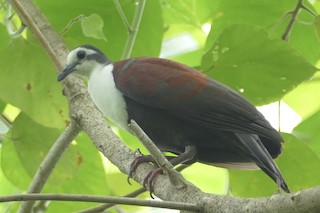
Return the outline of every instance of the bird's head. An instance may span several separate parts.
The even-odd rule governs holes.
[[[82,76],[89,77],[91,73],[93,70],[111,63],[111,62],[100,50],[95,47],[88,45],[84,45],[73,49],[69,54],[68,53],[66,66],[63,71],[59,73],[58,78],[57,80],[60,81],[67,77],[69,74],[73,72]]]

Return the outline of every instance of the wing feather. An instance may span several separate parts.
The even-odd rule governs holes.
[[[182,119],[206,128],[218,129],[243,133],[250,133],[259,135],[279,142],[283,141],[281,135],[275,130],[271,126],[261,113],[243,97],[228,87],[210,78],[194,69],[179,63],[157,58],[135,58],[114,63],[114,76],[117,88],[127,97],[142,104],[166,110]]]

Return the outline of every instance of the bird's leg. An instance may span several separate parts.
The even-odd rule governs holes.
[[[193,146],[186,146],[184,152],[176,157],[172,156],[166,156],[166,157],[170,162],[173,166],[180,164],[186,163],[191,164],[195,161],[196,152],[196,148]],[[140,155],[142,156],[137,156],[133,162],[131,164],[129,173],[128,178],[128,182],[130,185],[130,177],[131,179],[133,173],[141,163],[147,163],[145,162],[156,164],[155,160],[153,159],[151,155]],[[163,169],[159,167],[157,168],[156,168],[147,175],[144,180],[143,185],[144,187],[149,188],[150,194],[152,194],[153,190],[154,181],[157,175],[163,173]],[[170,180],[172,177],[169,176]]]
[[[151,163],[155,165],[157,165],[156,162],[151,155],[140,155],[135,158],[131,164],[130,167],[129,173],[127,178],[127,182],[131,185],[130,180],[132,177],[133,172],[134,172],[141,163]],[[177,158],[174,156],[166,156],[166,157],[170,162],[170,159]],[[145,177],[147,178],[152,172],[151,172]]]
[[[169,160],[172,165],[174,166],[185,163],[192,164],[195,160],[196,153],[196,148],[193,146],[186,146],[184,152],[176,157],[173,158]],[[148,174],[144,180],[143,186],[144,186],[149,189],[151,197],[152,197],[153,188],[155,181],[156,176],[159,174],[163,173],[163,169],[161,168],[156,168],[156,169],[152,171]],[[171,182],[176,182],[172,179],[174,179],[174,177],[170,177],[170,174],[169,177]]]
[[[132,177],[133,172],[134,172],[141,163],[151,163],[155,164],[155,162],[151,155],[139,155],[141,156],[137,156],[133,161],[130,166],[130,168],[129,173],[127,178],[127,182],[131,185],[130,180]]]

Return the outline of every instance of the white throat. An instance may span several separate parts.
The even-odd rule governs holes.
[[[100,66],[93,70],[89,78],[88,85],[88,89],[91,96],[94,102],[98,109],[104,113],[104,115],[114,122],[119,126],[124,129],[128,130],[127,122],[128,116],[126,109],[126,104],[121,92],[116,88],[112,71],[113,69],[113,64],[110,64],[106,66]]]

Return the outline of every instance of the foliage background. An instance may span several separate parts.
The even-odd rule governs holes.
[[[181,54],[168,56],[169,58],[197,68],[212,77],[228,85],[243,95],[256,105],[263,105],[282,100],[301,116],[302,122],[290,133],[282,133],[285,141],[283,154],[276,160],[291,190],[295,191],[320,185],[320,144],[319,140],[320,112],[320,92],[319,75],[316,68],[320,51],[318,18],[302,9],[290,34],[289,41],[285,42],[281,38],[291,18],[282,19],[287,12],[294,10],[297,0],[268,1],[240,0],[236,1],[204,0],[148,0],[145,9],[135,44],[131,56],[159,56],[164,47],[163,42],[186,35],[191,36],[197,44],[194,50]],[[61,92],[61,85],[56,82],[56,73],[54,67],[34,37],[27,31],[17,39],[10,38],[3,20],[0,27],[0,111],[11,123],[9,132],[3,126],[0,138],[1,146],[0,195],[4,195],[25,192],[40,163],[49,149],[69,122],[67,102]],[[62,33],[63,38],[70,49],[82,44],[91,44],[100,48],[112,60],[121,60],[128,33],[112,0],[95,0],[90,2],[82,0],[76,2],[55,0],[35,2],[57,31]],[[126,183],[126,176],[101,157],[85,134],[80,134],[65,153],[45,187],[44,192],[57,193],[74,193],[121,196],[134,190],[140,186],[135,183],[132,187]],[[233,195],[255,197],[272,195],[277,187],[262,171],[230,171],[205,165],[197,164],[183,171],[183,176],[206,192],[226,194],[230,188]],[[79,210],[94,205],[85,203],[78,204],[59,202],[52,202],[48,207],[48,212],[56,212],[63,209],[67,212]],[[138,141],[127,133],[114,127],[119,136],[133,149],[141,147]],[[120,0],[128,20],[132,21],[136,1]],[[17,204],[7,203],[0,205],[0,211],[16,212]],[[319,1],[315,1],[311,4],[304,2],[310,9],[316,11],[320,10]],[[80,16],[85,17],[70,26],[69,22]],[[211,24],[211,31],[207,34],[203,27]],[[5,11],[3,7],[0,13],[1,20],[5,18]],[[180,40],[180,44],[171,48],[183,47],[187,44]],[[12,19],[19,25],[17,16]],[[141,197],[148,197],[147,193]]]

